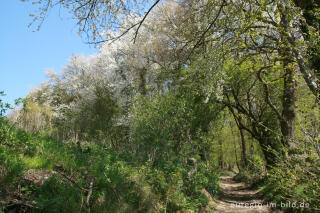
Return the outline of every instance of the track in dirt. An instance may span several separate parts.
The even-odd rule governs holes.
[[[232,176],[222,176],[220,179],[220,184],[222,192],[222,196],[218,201],[214,212],[221,213],[267,213],[272,212],[270,208],[265,204],[259,193],[259,190],[255,190],[251,189],[245,183],[239,182],[235,182]]]

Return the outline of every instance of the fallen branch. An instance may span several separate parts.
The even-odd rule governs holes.
[[[60,175],[67,180],[76,186],[83,191],[88,191],[90,190],[82,187],[77,183],[65,174],[64,173],[60,171],[56,171],[56,173]]]

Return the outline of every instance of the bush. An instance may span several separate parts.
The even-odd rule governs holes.
[[[284,210],[289,211],[310,212],[314,212],[315,210],[320,208],[320,184],[319,180],[320,172],[320,163],[316,159],[309,156],[307,157],[304,155],[289,155],[287,158],[282,160],[276,165],[268,172],[267,180],[267,184],[264,190],[266,198],[273,202],[280,203],[280,202],[285,203],[297,204],[298,206],[302,203],[309,204],[309,208],[291,208],[285,207]]]
[[[50,137],[43,133],[31,134],[10,126],[9,122],[4,118],[1,128],[6,142],[0,144],[0,184],[7,186],[1,189],[0,200],[5,212],[10,210],[36,212],[87,212],[90,208],[90,212],[177,212],[197,212],[201,208],[207,205],[209,199],[201,192],[204,188],[214,196],[218,191],[218,177],[215,168],[211,166],[197,154],[199,150],[207,150],[202,145],[201,141],[206,135],[192,125],[194,117],[191,101],[170,96],[153,100],[144,100],[139,107],[139,113],[132,124],[131,145],[132,149],[119,147],[129,151],[120,151],[103,144],[84,141],[76,142],[62,142]],[[93,182],[92,193],[89,197],[90,186]],[[20,204],[14,204],[16,199],[21,200]],[[204,146],[210,146],[207,141]],[[196,161],[189,162],[191,158]],[[14,197],[18,193],[20,197]],[[26,206],[22,202],[27,202]]]
[[[254,186],[259,185],[265,181],[266,172],[265,163],[261,156],[257,155],[250,155],[248,159],[248,163],[249,162],[247,167],[240,170],[238,174],[234,177],[234,180],[238,181],[242,181]]]

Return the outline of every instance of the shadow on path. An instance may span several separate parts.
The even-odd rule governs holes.
[[[260,190],[256,190],[252,189],[243,182],[236,182],[233,180],[233,176],[221,176],[220,179],[220,183],[222,194],[219,200],[216,201],[216,207],[214,212],[221,213],[267,213],[272,212],[271,210],[263,200],[260,194]]]

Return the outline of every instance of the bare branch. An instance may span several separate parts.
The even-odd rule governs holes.
[[[134,43],[135,43],[139,30],[141,26],[147,17],[148,15],[151,11],[160,1],[161,0],[156,0],[155,2],[149,9],[145,14],[143,18],[139,23],[138,27],[135,33],[134,39]]]

